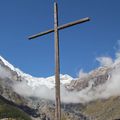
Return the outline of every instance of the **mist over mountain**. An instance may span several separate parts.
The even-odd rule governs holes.
[[[96,69],[89,72],[90,73],[85,73],[81,69],[78,78],[73,78],[70,76],[66,74],[67,75],[60,75],[61,91],[62,112],[62,116],[66,118],[65,120],[68,120],[68,118],[76,120],[83,120],[96,118],[95,115],[88,114],[88,110],[90,105],[94,105],[96,103],[93,101],[106,100],[111,100],[111,96],[113,98],[119,97],[115,100],[119,101],[120,91],[120,54],[118,51],[116,54],[116,58],[114,61],[112,58],[108,57],[98,57],[96,60],[100,63],[100,67],[96,68]],[[45,78],[40,78],[42,77],[37,78],[23,72],[17,68],[16,68],[7,61],[2,57],[0,55],[0,84],[1,82],[0,89],[0,95],[6,99],[7,100],[12,102],[16,104],[18,108],[23,110],[28,114],[30,109],[34,109],[33,110],[35,114],[30,115],[32,119],[37,119],[44,120],[44,118],[52,120],[54,119],[54,114],[53,116],[54,111],[55,89],[54,90],[55,84],[55,77],[53,76]],[[26,106],[30,108],[29,110],[24,110],[25,105]],[[113,104],[112,108],[114,106],[114,102]],[[69,115],[65,115],[68,114],[69,112]],[[116,117],[115,115],[114,118]]]

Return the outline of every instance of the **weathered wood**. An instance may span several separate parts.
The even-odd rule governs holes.
[[[56,1],[54,4],[54,31],[55,45],[55,100],[56,98],[55,105],[55,120],[61,120],[61,110],[60,95],[60,75],[59,77],[60,73],[60,68],[59,59],[60,61],[59,54],[59,35],[58,31],[59,33],[58,28],[58,7]]]
[[[70,23],[59,26],[58,25],[58,30],[61,30],[75,25],[80,24],[85,22],[90,21],[90,18],[87,17],[73,22],[70,22]],[[47,34],[50,33],[54,32],[54,29],[52,29],[42,32],[39,33],[31,36],[27,38],[30,40]]]
[[[54,32],[55,46],[55,120],[61,120],[61,108],[60,93],[60,63],[59,59],[60,61],[59,50],[59,30],[61,30],[69,27],[72,26],[82,23],[86,22],[90,20],[91,19],[87,17],[79,20],[77,21],[72,22],[67,24],[61,25],[63,26],[58,26],[58,9],[57,0],[54,0],[54,29],[47,30],[47,31],[36,34],[29,37],[29,40],[36,38],[40,36],[45,35],[49,33]]]

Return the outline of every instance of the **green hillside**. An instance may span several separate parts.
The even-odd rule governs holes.
[[[3,99],[0,98],[0,119],[5,118],[11,118],[11,120],[13,119],[14,120],[30,120],[32,119],[28,116],[30,115],[28,115],[20,109],[14,106],[9,104],[10,103],[6,103]]]
[[[86,105],[87,106],[83,109],[83,113],[92,117],[93,118],[95,118],[95,120],[120,120],[120,97],[112,97],[106,100],[97,100]]]

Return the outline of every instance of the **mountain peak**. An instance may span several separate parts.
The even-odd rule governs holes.
[[[39,85],[44,85],[49,88],[53,88],[55,85],[55,76],[51,76],[46,78],[40,77],[35,77],[25,73],[19,69],[17,68],[16,68],[1,56],[0,57],[0,61],[2,61],[2,63],[0,63],[1,64],[3,64],[2,67],[4,70],[4,66],[8,68],[9,68],[10,73],[15,72],[17,76],[21,77],[22,78],[26,81],[27,81],[28,85],[31,87],[35,87]],[[64,75],[60,74],[60,80],[61,84],[68,84],[74,79],[72,77],[66,74]],[[1,69],[0,73],[2,71]],[[7,71],[6,73],[8,73]]]
[[[13,65],[11,64],[0,55],[0,59],[4,64],[4,65],[8,67],[12,70],[14,71],[15,69]]]

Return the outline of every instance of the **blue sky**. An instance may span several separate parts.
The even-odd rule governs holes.
[[[104,56],[110,56],[114,58],[114,54],[116,50],[115,46],[118,40],[120,40],[120,0],[91,0],[93,1],[87,0],[58,0],[59,8],[59,25],[86,17],[90,17],[92,21],[85,23],[72,27],[68,28],[59,32],[60,34],[60,53],[61,61],[60,59],[61,67],[61,74],[68,74],[74,77],[76,77],[80,70],[82,69],[87,72],[98,67],[98,64],[95,57]],[[41,32],[45,30],[53,28],[53,0],[1,0],[0,3],[0,55],[2,56],[15,66],[19,68],[25,72],[35,76],[44,77],[50,76],[54,74],[54,34],[52,33],[33,40],[32,41],[28,41],[27,37],[36,33]]]

